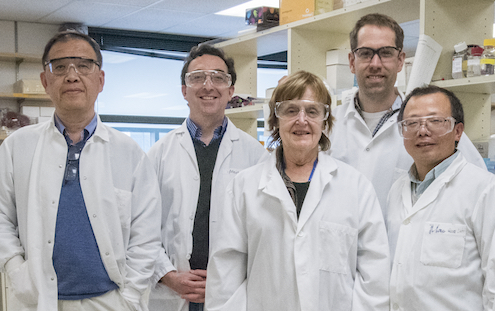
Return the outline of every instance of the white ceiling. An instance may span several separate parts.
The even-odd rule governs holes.
[[[233,17],[213,14],[220,11],[238,5],[248,0],[0,0],[0,20],[7,20],[53,24],[72,23],[81,23],[87,26],[151,32],[197,36],[227,38],[237,36],[239,31],[249,30],[251,26],[246,26],[243,17]],[[408,55],[414,54],[419,34],[419,25],[418,20],[402,24],[405,31],[405,50]]]
[[[233,37],[240,31],[247,29],[243,18],[215,15],[215,13],[247,1],[248,0],[96,0],[92,1],[84,0],[0,0],[0,20],[6,20],[32,22],[52,24],[59,24],[67,22],[82,23],[87,26],[142,31],[158,32],[176,34],[210,37]]]

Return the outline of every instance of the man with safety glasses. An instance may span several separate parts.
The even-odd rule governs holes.
[[[42,60],[43,68],[40,79],[55,107],[55,112],[50,121],[20,129],[7,138],[0,147],[0,255],[0,268],[7,273],[10,281],[8,301],[9,310],[93,310],[147,310],[147,301],[142,298],[148,286],[160,248],[160,192],[152,165],[140,147],[126,135],[102,124],[94,109],[95,102],[104,85],[100,47],[94,40],[85,34],[69,31],[58,33],[47,43]]]
[[[334,157],[353,166],[366,176],[373,184],[384,214],[385,222],[387,217],[386,200],[388,193],[393,182],[399,175],[410,167],[412,160],[404,148],[401,137],[396,129],[397,114],[403,100],[403,95],[394,87],[398,73],[402,70],[405,58],[403,48],[404,34],[402,29],[394,19],[381,14],[368,14],[359,19],[350,34],[351,51],[348,56],[351,72],[355,74],[358,89],[349,96],[342,98],[342,104],[332,111],[335,121],[330,137],[331,145],[330,153]],[[463,135],[458,146],[468,161],[486,169],[483,159],[467,136]]]
[[[464,128],[464,118],[462,106],[458,98],[450,91],[433,86],[414,89],[407,97],[398,114],[398,128],[406,150],[414,160],[408,174],[404,173],[393,185],[388,198],[388,236],[393,260],[390,291],[390,310],[492,310],[495,294],[495,254],[493,250],[495,223],[495,179],[494,175],[467,162],[462,151],[456,149]]]
[[[234,92],[236,77],[233,60],[225,56],[223,51],[207,44],[203,44],[192,48],[184,64],[181,76],[182,86],[182,93],[190,109],[190,114],[182,126],[161,138],[150,150],[148,154],[156,169],[161,190],[163,211],[162,222],[163,250],[158,258],[152,282],[154,288],[150,300],[150,310],[184,311],[203,310],[209,251],[209,240],[223,238],[215,235],[215,224],[219,217],[227,185],[238,172],[259,162],[266,152],[260,143],[252,137],[237,128],[225,115],[225,109]]]

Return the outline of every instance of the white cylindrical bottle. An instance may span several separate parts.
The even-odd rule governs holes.
[[[452,76],[454,79],[458,79],[463,78],[466,76],[467,64],[467,52],[468,48],[466,42],[457,43],[454,47],[455,52],[453,56],[452,63]]]

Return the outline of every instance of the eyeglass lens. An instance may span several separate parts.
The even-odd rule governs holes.
[[[452,118],[448,118],[430,117],[428,118],[418,118],[408,119],[401,122],[401,133],[404,138],[413,138],[416,136],[422,125],[424,125],[427,130],[431,135],[438,136],[442,136],[452,131],[456,121]]]
[[[230,86],[231,82],[230,75],[217,71],[206,71],[200,70],[202,71],[197,71],[191,72],[186,74],[186,78],[188,86],[197,86],[204,85],[206,81],[208,76],[209,76],[212,84],[216,86]]]
[[[282,118],[288,119],[292,119],[297,117],[301,111],[305,111],[304,112],[307,118],[314,120],[325,120],[328,116],[328,111],[327,106],[321,103],[317,102],[301,100],[297,100],[293,101],[285,101],[277,103],[276,109],[275,110],[277,117]]]
[[[76,73],[83,75],[87,75],[93,73],[97,64],[93,60],[89,59],[81,58],[69,57],[67,58],[63,58],[51,60],[48,65],[51,72],[56,75],[62,75],[67,74],[70,69],[70,67],[74,67]]]
[[[381,60],[389,60],[395,57],[396,57],[398,51],[400,51],[398,48],[390,46],[386,46],[388,47],[382,47],[378,49],[374,49],[366,47],[358,48],[354,50],[355,55],[359,58],[359,59],[368,61],[372,60],[375,55],[378,55]]]
[[[76,145],[71,145],[69,148],[67,159],[67,163],[65,175],[65,181],[72,181],[76,179],[78,175],[79,160],[81,151],[80,147]]]

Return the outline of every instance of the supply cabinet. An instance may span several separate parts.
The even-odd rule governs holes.
[[[494,7],[494,0],[367,0],[354,5],[259,32],[242,36],[215,44],[235,60],[238,77],[236,92],[247,94],[256,94],[256,81],[257,57],[284,51],[288,51],[288,72],[292,73],[299,70],[309,71],[326,78],[326,52],[333,49],[349,48],[349,34],[357,20],[362,16],[369,13],[382,13],[390,16],[400,23],[404,23],[419,20],[420,34],[426,34],[442,45],[443,49],[432,80],[433,84],[450,89],[456,93],[464,104],[466,124],[465,129],[468,136],[475,142],[488,140],[490,133],[491,94],[495,92],[495,76],[451,80],[451,61],[454,45],[461,41],[482,44],[483,39],[493,37]]]

